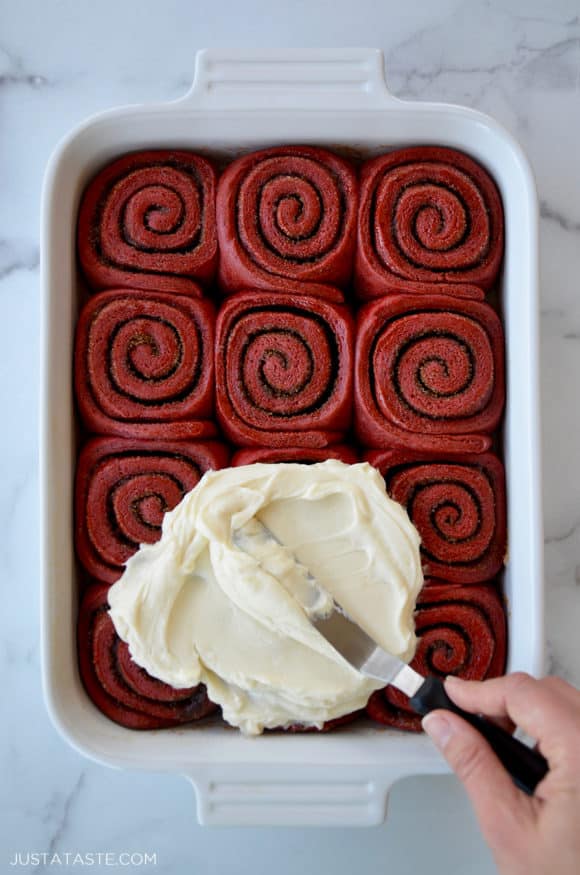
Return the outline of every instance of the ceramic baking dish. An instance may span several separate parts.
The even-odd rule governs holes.
[[[371,825],[384,820],[390,785],[403,776],[446,771],[443,762],[426,737],[362,725],[327,735],[276,734],[250,739],[217,725],[140,733],[117,726],[98,711],[85,694],[78,674],[75,640],[77,592],[73,537],[72,498],[76,449],[71,371],[78,282],[75,260],[75,225],[79,197],[88,179],[100,166],[126,151],[156,147],[183,147],[224,158],[264,146],[294,142],[327,145],[362,157],[410,144],[441,144],[465,150],[486,166],[500,186],[505,210],[506,248],[503,275],[503,310],[507,350],[507,410],[504,433],[508,490],[509,556],[505,577],[509,630],[508,669],[540,673],[543,663],[542,541],[539,456],[537,298],[537,201],[530,168],[519,146],[495,121],[474,111],[451,105],[400,101],[387,92],[380,50],[344,50],[204,51],[197,54],[193,88],[184,98],[170,104],[121,108],[93,117],[72,132],[55,151],[46,170],[42,210],[42,398],[41,427],[42,543],[41,565],[44,690],[51,718],[66,740],[85,755],[112,766],[184,773],[196,787],[198,818],[204,824]]]

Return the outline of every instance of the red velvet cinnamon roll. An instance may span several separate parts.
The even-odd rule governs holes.
[[[431,283],[451,283],[447,293],[473,296],[475,291],[464,286],[469,283],[487,290],[498,276],[503,250],[503,211],[498,189],[489,175],[480,165],[463,153],[449,148],[419,146],[398,150],[366,162],[362,168],[355,268],[355,283],[359,297],[368,298],[382,296],[392,291],[401,291],[401,282],[411,281],[421,283],[414,291],[428,291]]]
[[[75,357],[75,384],[77,401],[84,422],[89,431],[141,438],[190,439],[216,434],[215,426],[210,422],[213,406],[213,368],[215,313],[210,301],[157,292],[145,296],[139,291],[115,290],[94,295],[84,307],[77,327]]]
[[[375,301],[363,307],[359,313],[355,360],[355,420],[357,435],[363,445],[375,447],[406,447],[410,449],[436,451],[442,448],[451,453],[484,451],[491,446],[490,434],[498,425],[504,405],[504,371],[503,334],[500,320],[492,309],[483,302],[455,299],[442,295],[396,295]]]
[[[389,495],[406,508],[410,518],[421,536],[421,550],[425,574],[457,583],[483,582],[495,576],[502,567],[506,552],[506,514],[504,469],[498,458],[490,453],[450,458],[442,454],[424,454],[396,450],[368,453],[365,458],[384,475]]]
[[[78,217],[78,251],[81,265],[92,288],[125,287],[147,290],[180,292],[197,296],[201,294],[198,284],[210,281],[215,273],[218,255],[215,209],[216,172],[210,162],[191,152],[176,150],[157,150],[127,154],[103,168],[89,184],[83,196]]]
[[[305,282],[309,284],[308,293],[340,302],[342,296],[334,286],[347,284],[351,276],[354,256],[358,199],[358,183],[354,169],[349,162],[324,149],[305,146],[283,146],[251,153],[232,162],[222,175],[218,186],[217,207],[220,218],[218,229],[220,248],[219,281],[223,292],[230,293],[249,288],[271,291],[305,291]]]
[[[232,467],[258,463],[295,463],[310,464],[332,459],[336,459],[347,464],[355,464],[358,460],[357,453],[348,445],[335,445],[323,449],[294,447],[280,448],[265,448],[243,449],[236,452],[233,456],[231,462]]]
[[[237,446],[286,447],[324,447],[339,440],[351,423],[353,323],[347,307],[305,295],[286,295],[279,293],[246,292],[238,294],[226,300],[219,311],[216,329],[216,404],[218,419],[226,436]]]
[[[494,585],[460,586],[430,579],[418,598],[415,618],[417,635],[419,639],[416,654],[410,665],[421,674],[440,676],[455,675],[467,680],[482,680],[498,676],[504,673],[506,654],[506,622],[502,602]],[[399,729],[421,731],[421,718],[410,708],[407,697],[393,687],[389,686],[372,694],[367,705],[367,714],[376,721]]]
[[[77,555],[87,571],[98,580],[112,583],[121,576],[125,564],[142,543],[154,543],[161,535],[161,524],[165,512],[174,508],[195,485],[206,470],[227,466],[228,454],[222,444],[209,443],[128,440],[123,438],[94,438],[85,445],[80,454],[77,466],[75,498],[75,530]]]
[[[205,686],[201,685],[191,688],[176,689],[152,677],[132,660],[128,647],[118,636],[108,612],[107,585],[94,584],[86,590],[80,609],[78,624],[78,654],[81,677],[87,693],[95,704],[107,717],[125,727],[143,730],[169,727],[197,720],[215,711],[216,707],[207,697]]]

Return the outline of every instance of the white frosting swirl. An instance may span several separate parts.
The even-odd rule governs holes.
[[[123,577],[109,590],[110,613],[119,636],[128,643],[133,659],[155,677],[179,688],[205,682],[210,698],[222,707],[225,720],[250,734],[295,723],[316,726],[364,706],[371,692],[382,685],[366,678],[349,666],[309,622],[330,612],[334,600],[384,648],[406,660],[413,656],[415,644],[413,613],[422,578],[418,534],[403,508],[388,498],[382,476],[367,463],[351,465],[331,460],[316,464],[257,464],[206,473],[197,486],[164,518],[162,539],[154,545],[144,545],[128,562]],[[264,536],[265,525],[277,540]]]

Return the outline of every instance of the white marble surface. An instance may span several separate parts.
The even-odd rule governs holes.
[[[494,115],[521,140],[534,166],[541,200],[542,371],[548,639],[552,669],[580,685],[580,468],[578,461],[580,414],[575,379],[580,370],[580,13],[578,0],[437,1],[391,2],[384,0],[295,0],[285,5],[274,0],[229,0],[205,4],[184,0],[99,0],[0,0],[0,300],[3,314],[0,397],[6,408],[0,439],[1,524],[0,575],[3,587],[0,658],[1,707],[0,870],[7,871],[9,858],[15,851],[146,851],[158,854],[156,871],[201,873],[327,871],[416,872],[428,866],[431,873],[487,875],[495,870],[454,778],[409,779],[393,790],[387,826],[368,830],[202,830],[195,822],[191,788],[180,778],[111,771],[88,762],[64,745],[48,721],[42,701],[39,670],[37,504],[38,209],[42,175],[50,150],[68,129],[89,114],[117,104],[175,98],[189,86],[195,50],[201,46],[374,45],[384,47],[391,90],[403,97],[448,100],[476,107]]]

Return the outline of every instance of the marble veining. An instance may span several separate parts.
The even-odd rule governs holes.
[[[7,48],[0,44],[0,88],[22,85],[37,89],[45,87],[51,84],[44,76],[36,73],[32,73],[27,71],[21,57],[11,54]]]
[[[4,240],[0,240],[0,283],[17,271],[23,271],[34,272],[38,270],[40,257],[38,246],[29,246],[16,241]]]
[[[0,870],[16,851],[156,851],[158,872],[222,872],[233,866],[284,875],[296,871],[297,859],[313,870],[347,872],[347,861],[356,858],[362,867],[387,859],[395,871],[414,871],[437,859],[440,872],[485,875],[495,871],[460,790],[452,778],[409,779],[393,790],[387,827],[368,831],[202,830],[195,825],[191,787],[180,777],[112,771],[83,759],[60,740],[44,710],[39,672],[37,471],[39,198],[42,175],[51,150],[65,133],[89,114],[120,104],[174,99],[190,88],[195,50],[205,45],[377,45],[384,48],[389,88],[401,98],[459,102],[492,114],[520,140],[533,166],[540,197],[542,392],[548,667],[580,686],[580,467],[578,460],[580,409],[575,383],[580,370],[580,245],[580,150],[580,16],[577,0],[438,0],[402,4],[380,0],[336,1],[331,5],[298,0],[291,4],[228,0],[205,7],[179,0],[154,5],[133,0],[92,4],[69,0],[44,5],[33,0],[0,0],[0,110],[3,116],[0,149],[0,301],[3,305],[0,392],[6,406],[0,436],[0,520],[3,536],[0,548],[0,574],[4,595],[0,624],[0,680],[3,689],[0,800]],[[432,838],[427,852],[413,837],[427,828]]]
[[[47,851],[50,856],[61,847],[63,843],[68,837],[67,833],[70,825],[71,812],[81,793],[85,779],[85,771],[81,770],[71,789],[63,795],[57,794],[49,800],[45,812],[45,819],[51,826],[51,832]]]
[[[541,219],[546,221],[553,222],[564,231],[575,234],[580,232],[580,220],[576,220],[567,215],[563,212],[557,209],[545,200],[540,200],[539,206]]]

